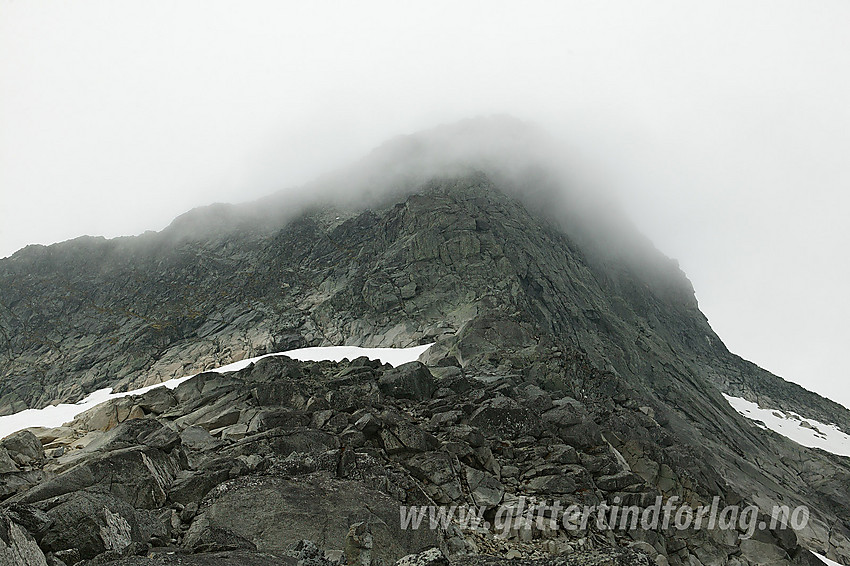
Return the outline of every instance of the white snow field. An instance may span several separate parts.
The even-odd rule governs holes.
[[[166,387],[172,389],[197,374],[195,374],[126,392],[113,393],[111,388],[105,388],[94,392],[79,402],[72,404],[60,404],[39,409],[29,409],[10,415],[0,417],[0,438],[29,427],[57,427],[72,420],[81,413],[111,399],[132,395],[138,395],[158,387]],[[206,371],[224,372],[237,371],[265,357],[284,355],[300,361],[340,361],[344,358],[352,359],[363,356],[396,366],[416,360],[433,344],[428,344],[407,348],[365,348],[350,346],[310,347],[264,355],[242,360]]]
[[[804,418],[793,412],[786,412],[776,409],[763,409],[756,404],[741,398],[728,396],[723,394],[733,408],[746,418],[756,421],[759,426],[776,432],[806,447],[817,448],[842,456],[850,456],[850,437],[834,425],[822,423],[812,419]]]

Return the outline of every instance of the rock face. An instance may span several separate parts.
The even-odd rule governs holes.
[[[641,544],[658,566],[801,562],[806,547],[850,560],[850,467],[846,459],[804,448],[746,422],[723,400],[722,391],[850,429],[850,412],[730,354],[699,311],[691,284],[676,266],[621,222],[579,202],[554,200],[551,177],[528,167],[453,167],[450,174],[431,175],[422,151],[442,147],[446,131],[392,144],[370,157],[360,170],[335,181],[375,185],[376,196],[363,203],[311,207],[300,212],[274,196],[253,207],[212,207],[185,215],[162,233],[112,240],[84,238],[49,247],[28,247],[0,264],[0,415],[79,397],[105,386],[127,389],[198,372],[173,391],[159,389],[103,404],[58,429],[19,433],[0,442],[0,498],[50,515],[53,530],[32,535],[54,563],[96,559],[134,564],[136,553],[175,545],[197,553],[186,561],[219,559],[248,564],[290,551],[288,545],[307,538],[329,551],[386,562],[436,546],[455,561],[461,552],[527,558],[565,552],[608,563],[632,560],[634,551],[607,554],[601,550]],[[517,533],[507,544],[447,528],[437,538],[393,532],[387,509],[396,504],[471,504],[491,512],[524,496],[595,502],[614,496],[643,504],[658,495],[694,502],[753,502],[766,514],[773,504],[810,506],[811,521],[793,537],[778,531],[742,545],[739,533],[716,540],[698,533],[655,533],[642,538],[587,532],[567,541],[545,532]],[[278,356],[226,375],[202,371],[245,357],[312,345],[406,346],[434,342],[421,361],[391,369],[364,358],[340,364],[304,364]],[[302,510],[298,492],[346,513],[319,525]],[[266,504],[282,513],[274,528],[255,511]],[[91,517],[77,542],[67,526],[82,516]],[[372,175],[378,168],[418,172],[410,176]],[[30,540],[16,535],[16,549]]]

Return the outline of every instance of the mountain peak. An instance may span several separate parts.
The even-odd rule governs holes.
[[[680,550],[697,544],[704,556],[739,554],[755,564],[802,552],[800,546],[850,548],[850,530],[841,525],[848,506],[837,498],[850,475],[847,463],[763,431],[740,416],[721,394],[746,397],[850,431],[850,413],[729,353],[699,310],[691,284],[675,263],[658,252],[614,211],[565,187],[532,142],[536,130],[508,118],[462,122],[391,142],[348,170],[314,182],[296,205],[279,196],[243,205],[216,205],[187,214],[162,233],[114,241],[82,239],[31,254],[62,260],[36,266],[14,259],[0,261],[0,412],[8,414],[61,401],[75,401],[106,386],[122,391],[198,374],[177,396],[174,412],[146,400],[119,410],[165,427],[204,426],[218,437],[204,442],[233,456],[253,442],[273,442],[250,474],[293,468],[289,455],[303,449],[317,462],[336,449],[333,471],[346,470],[342,459],[366,453],[412,468],[413,453],[463,464],[465,486],[478,486],[487,473],[492,485],[538,496],[593,497],[605,491],[643,498],[661,495],[699,502],[744,500],[812,507],[818,518],[792,540],[764,532],[757,546],[664,533]],[[237,375],[212,378],[205,370],[248,358],[310,346],[408,347],[433,343],[419,361],[396,372],[362,360],[336,365],[302,366],[284,358],[251,366]],[[23,497],[36,502],[63,480],[27,485]],[[476,446],[455,454],[444,448],[472,435]],[[534,467],[500,476],[502,463],[515,467],[518,459]],[[187,479],[215,477],[218,472],[200,468],[184,475]],[[365,417],[393,429],[376,437],[378,424],[357,428]],[[430,417],[452,410],[447,427]],[[555,453],[569,456],[555,465],[546,458]],[[292,434],[307,434],[288,448]],[[406,395],[398,403],[387,391]],[[348,199],[331,198],[349,189]],[[820,525],[833,525],[826,538]]]

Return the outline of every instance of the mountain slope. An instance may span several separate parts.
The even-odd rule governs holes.
[[[109,241],[85,238],[53,246],[27,248],[0,263],[0,364],[0,411],[7,413],[60,400],[76,399],[100,387],[133,388],[189,374],[246,357],[311,345],[406,346],[436,341],[422,359],[431,367],[460,367],[467,375],[509,379],[583,402],[608,441],[647,484],[692,501],[747,499],[765,509],[780,503],[812,506],[812,522],[798,536],[808,548],[850,559],[850,504],[845,496],[850,474],[847,459],[807,449],[757,427],[733,411],[720,392],[766,403],[850,430],[850,411],[772,375],[730,353],[699,310],[692,287],[680,269],[601,204],[557,188],[560,179],[524,156],[498,161],[505,148],[534,146],[534,135],[510,122],[505,144],[490,144],[480,160],[462,151],[434,152],[450,138],[466,149],[504,129],[499,121],[428,133],[390,145],[351,170],[322,181],[326,187],[312,206],[290,206],[280,195],[264,200],[260,207],[213,207],[187,214],[162,233]],[[327,202],[346,181],[373,189],[365,203]]]

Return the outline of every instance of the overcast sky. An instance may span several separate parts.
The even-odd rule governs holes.
[[[684,2],[405,2],[25,1],[0,0],[0,258],[31,242],[47,244],[84,234],[114,236],[160,229],[188,208],[217,201],[243,201],[298,184],[357,158],[390,137],[481,114],[506,113],[543,125],[570,145],[596,187],[616,191],[639,227],[667,254],[678,259],[693,282],[703,311],[730,349],[768,369],[850,406],[846,353],[850,342],[850,302],[847,295],[850,186],[850,5],[847,1]]]

